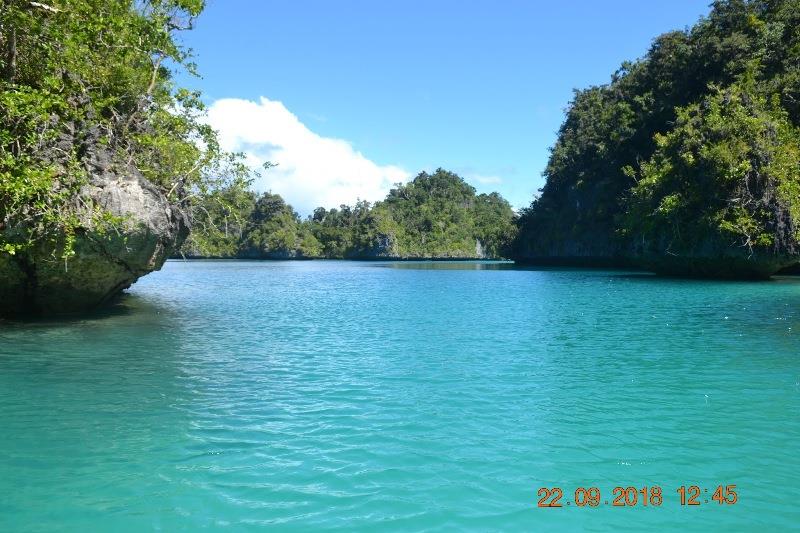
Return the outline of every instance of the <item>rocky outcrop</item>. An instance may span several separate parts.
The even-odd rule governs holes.
[[[378,234],[371,246],[356,252],[345,258],[349,259],[378,260],[396,258],[403,255],[399,253],[397,240],[394,234]]]
[[[518,263],[535,265],[604,268],[638,268],[668,276],[725,279],[764,279],[800,263],[800,249],[798,225],[793,221],[790,208],[774,194],[775,187],[757,186],[750,181],[730,195],[739,199],[750,194],[747,204],[752,207],[747,212],[763,231],[760,240],[755,234],[746,240],[708,223],[709,214],[699,209],[679,227],[668,223],[648,226],[647,231],[625,231],[613,221],[623,217],[622,211],[591,218],[597,207],[573,192],[570,201],[554,202],[527,213],[513,246],[513,259]],[[578,209],[588,204],[588,216]],[[614,191],[615,195],[623,197],[622,193]],[[708,199],[709,206],[715,200]]]
[[[598,246],[582,247],[575,243],[565,243],[562,247],[551,250],[542,250],[532,246],[526,247],[524,242],[517,245],[513,259],[518,263],[531,265],[597,268],[630,268],[641,269],[668,276],[722,279],[766,279],[783,271],[799,272],[800,255],[787,251],[751,250],[744,247],[717,241],[688,250],[644,251],[635,247]]]
[[[772,243],[765,245],[748,246],[737,239],[719,232],[712,232],[697,230],[692,239],[685,238],[679,244],[664,231],[660,232],[660,238],[649,241],[642,239],[639,245],[630,247],[630,254],[636,265],[659,274],[673,276],[724,279],[767,279],[785,269],[797,264],[800,259],[800,248],[796,238],[797,230],[787,211],[779,211],[767,225]],[[776,224],[773,220],[785,220],[786,224]]]
[[[522,245],[518,245],[514,259],[516,263],[543,266],[557,266],[599,268],[637,268],[668,276],[722,279],[766,279],[777,273],[800,273],[800,255],[791,252],[756,250],[750,250],[741,246],[732,245],[726,246],[720,242],[716,242],[687,251],[666,251],[658,252],[612,247],[602,249],[595,247],[588,249],[566,246],[551,253],[544,253],[540,250],[525,250]]]
[[[295,260],[312,259],[311,257],[307,257],[297,250],[257,250],[249,249],[237,254],[235,258],[240,259],[267,260]],[[206,256],[198,255],[193,256],[185,254],[182,256],[189,259],[196,258],[211,258]]]
[[[559,225],[560,220],[553,220],[543,217],[532,217],[520,223],[519,233],[512,245],[512,258],[516,263],[552,267],[622,268],[633,267],[633,262],[623,251],[623,246],[613,238],[613,230],[600,224],[579,226],[565,221],[563,225]]]
[[[111,164],[109,155],[98,148],[84,159],[89,178],[76,199],[78,205],[95,205],[121,220],[116,228],[99,227],[89,209],[76,210],[81,218],[81,227],[76,236],[75,255],[66,261],[54,252],[52,244],[39,244],[17,255],[0,254],[0,315],[54,315],[84,312],[100,305],[130,286],[141,276],[160,269],[166,258],[180,246],[189,233],[187,217],[180,207],[170,204],[164,194],[131,166],[123,171]]]

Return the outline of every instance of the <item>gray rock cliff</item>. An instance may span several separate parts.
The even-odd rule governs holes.
[[[189,231],[187,216],[179,206],[172,205],[158,188],[147,180],[132,166],[122,170],[110,164],[110,156],[96,146],[83,161],[90,177],[75,200],[76,205],[93,204],[122,220],[118,228],[109,230],[97,227],[89,210],[77,210],[82,224],[76,236],[75,255],[66,261],[53,251],[53,245],[40,243],[18,255],[0,254],[0,316],[27,315],[55,315],[85,312],[99,306],[130,286],[140,277],[161,268],[166,258],[181,246]]]

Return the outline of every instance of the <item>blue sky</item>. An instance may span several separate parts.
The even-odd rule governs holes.
[[[705,0],[610,0],[606,1],[436,0],[210,0],[195,29],[182,38],[195,51],[203,78],[189,83],[203,90],[211,105],[211,123],[221,130],[226,147],[246,151],[254,165],[271,158],[280,164],[256,185],[282,194],[304,215],[317,204],[329,207],[357,199],[378,200],[391,183],[440,166],[456,171],[481,191],[499,190],[515,207],[526,206],[543,182],[541,175],[573,89],[606,82],[622,61],[642,57],[657,34],[690,26],[709,10]]]

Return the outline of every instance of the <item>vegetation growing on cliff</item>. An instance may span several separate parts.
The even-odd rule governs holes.
[[[333,209],[318,208],[304,221],[277,195],[266,193],[261,196],[234,188],[217,192],[225,201],[218,201],[213,195],[206,198],[195,212],[196,222],[194,234],[184,247],[184,253],[196,256],[285,258],[295,257],[360,258],[393,257],[449,257],[453,258],[492,257],[507,257],[515,230],[513,209],[498,193],[479,194],[456,174],[438,168],[433,174],[421,173],[411,182],[397,185],[384,200],[373,204],[362,200],[351,206],[344,205]]]
[[[519,258],[556,257],[720,257],[724,256],[792,258],[796,254],[800,216],[800,165],[798,146],[800,119],[800,0],[722,0],[714,2],[709,16],[689,30],[667,33],[657,38],[643,60],[624,64],[607,85],[577,91],[546,168],[546,183],[540,195],[521,215],[516,254]]]
[[[175,86],[172,73],[179,68],[194,72],[189,52],[180,46],[176,33],[190,28],[203,7],[203,0],[55,0],[36,2],[25,0],[0,0],[0,254],[18,255],[35,244],[49,243],[54,256],[69,258],[76,233],[83,231],[88,223],[97,226],[119,222],[108,218],[99,207],[87,204],[78,193],[87,182],[90,167],[124,175],[139,173],[160,188],[173,203],[184,203],[193,195],[208,192],[232,178],[240,183],[247,169],[220,151],[213,131],[198,120],[204,109],[198,94]]]

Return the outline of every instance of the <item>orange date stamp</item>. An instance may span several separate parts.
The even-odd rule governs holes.
[[[537,507],[545,508],[586,507],[594,508],[603,506],[618,507],[660,507],[664,502],[664,492],[660,486],[627,487],[615,486],[611,492],[611,498],[604,497],[599,487],[580,487],[576,488],[571,499],[564,497],[564,491],[559,487],[543,487],[538,490],[537,494],[539,498]],[[735,484],[723,485],[719,484],[711,490],[697,485],[682,485],[675,490],[677,496],[676,501],[682,506],[699,506],[705,504],[732,505],[738,503],[738,496]]]

